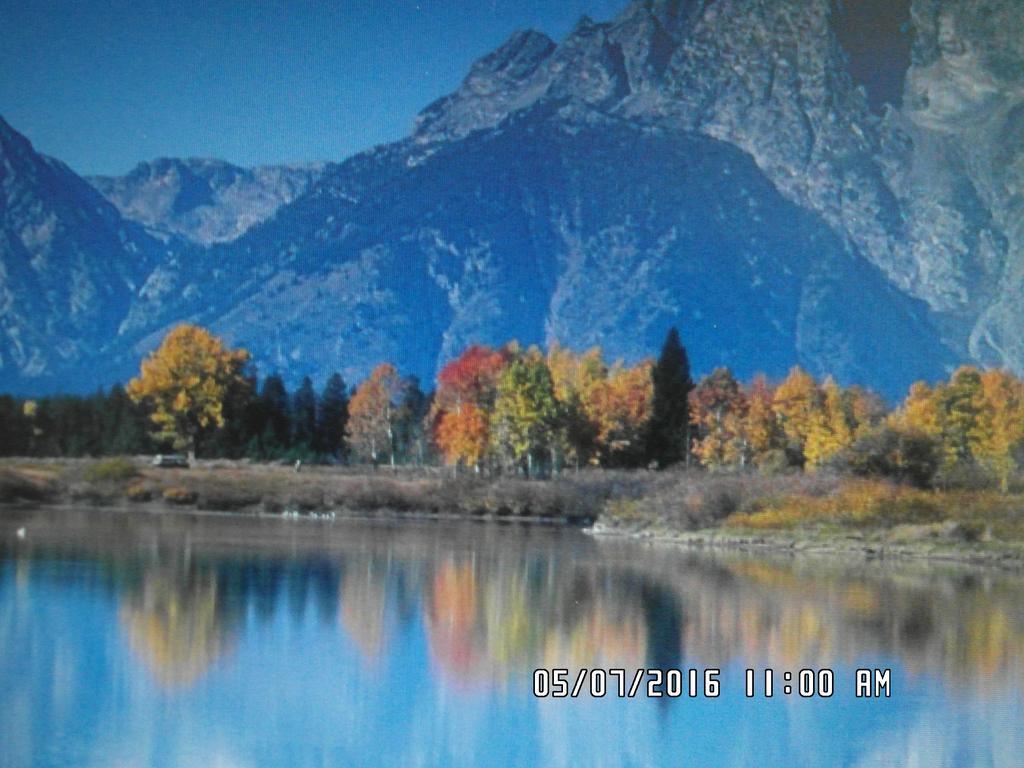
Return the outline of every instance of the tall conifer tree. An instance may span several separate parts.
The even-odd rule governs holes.
[[[264,458],[281,457],[290,446],[290,431],[289,397],[282,377],[275,373],[265,378],[262,389],[260,399],[265,418],[262,440]]]
[[[308,376],[303,379],[301,384],[292,397],[292,447],[300,452],[309,452],[313,450],[316,435],[317,417],[317,397],[311,380]]]
[[[334,373],[328,380],[321,395],[317,427],[317,450],[325,454],[338,458],[343,458],[345,454],[344,438],[348,420],[348,395],[345,382],[340,373]]]
[[[689,459],[690,423],[689,396],[694,387],[688,357],[677,330],[674,326],[668,333],[660,355],[652,371],[653,387],[653,403],[647,443],[648,460],[657,462],[659,468]]]

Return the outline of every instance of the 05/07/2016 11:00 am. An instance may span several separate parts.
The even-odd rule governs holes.
[[[631,698],[641,697],[656,698],[718,698],[722,693],[719,669],[639,669],[631,673],[624,669],[581,668],[573,677],[567,668],[537,668],[533,674],[533,694],[538,698],[577,698],[581,696]],[[744,693],[747,698],[759,696],[770,698],[778,692],[786,696],[795,694],[803,698],[831,698],[834,694],[835,672],[831,669],[787,671],[778,672],[769,668],[759,671],[749,668],[744,671]],[[853,670],[854,698],[889,698],[891,694],[891,670],[864,668]]]

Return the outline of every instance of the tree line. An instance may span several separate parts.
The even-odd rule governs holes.
[[[630,365],[607,361],[600,347],[579,353],[556,344],[546,351],[511,342],[499,348],[471,345],[440,371],[435,392],[425,393],[415,377],[402,376],[392,364],[381,364],[351,391],[338,373],[317,393],[308,377],[291,394],[277,373],[258,381],[245,350],[232,350],[203,328],[184,324],[172,330],[130,383],[90,397],[57,397],[28,400],[0,397],[0,455],[72,456],[149,453],[166,447],[210,457],[325,460],[374,464],[445,464],[464,471],[545,475],[580,467],[699,466],[712,471],[816,471],[822,468],[887,477],[924,486],[990,480],[1006,490],[1024,461],[1024,381],[1007,371],[961,367],[946,382],[914,384],[904,402],[891,411],[877,394],[859,386],[842,387],[830,376],[820,381],[798,366],[777,384],[761,375],[744,384],[722,367],[695,382],[677,330],[669,331],[659,357]]]
[[[0,455],[72,457],[151,454],[160,451],[197,451],[205,458],[249,458],[254,460],[345,459],[349,390],[340,374],[332,374],[318,393],[308,377],[290,394],[281,375],[271,373],[260,382],[244,351],[226,349],[220,340],[199,327],[181,326],[167,335],[160,348],[143,363],[140,375],[125,387],[119,385],[86,397],[60,396],[21,400],[0,395]]]

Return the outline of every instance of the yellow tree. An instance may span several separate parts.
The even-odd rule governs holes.
[[[912,384],[902,407],[889,418],[889,425],[901,431],[913,431],[921,433],[938,440],[942,438],[942,421],[939,405],[943,384],[934,390],[925,383],[919,381]]]
[[[738,383],[729,369],[719,368],[706,377],[691,391],[689,399],[691,417],[697,428],[698,442],[694,452],[706,468],[717,469],[730,465],[746,463],[746,439],[743,428],[747,407],[746,399]]]
[[[638,459],[643,449],[643,437],[652,412],[653,400],[652,362],[646,361],[632,367],[624,367],[621,362],[614,365],[605,380],[595,385],[588,394],[584,407],[598,427],[597,444],[602,463],[629,463]]]
[[[947,385],[937,390],[940,422],[942,430],[942,437],[948,465],[958,462],[968,462],[976,457],[976,452],[984,431],[983,416],[985,407],[981,373],[977,368],[970,366],[963,366],[956,371]]]
[[[177,450],[187,450],[190,460],[194,459],[196,440],[203,431],[224,427],[224,404],[231,387],[241,380],[243,370],[249,359],[248,351],[227,349],[220,339],[201,327],[183,323],[170,331],[159,347],[143,361],[139,377],[131,380],[126,391],[133,401],[148,403],[152,410],[151,419],[157,428],[155,434],[158,439],[171,441]]]
[[[794,367],[776,390],[774,400],[774,409],[780,421],[786,438],[791,448],[802,454],[821,407],[821,393],[814,378],[800,367]]]
[[[1006,493],[1009,487],[1009,479],[1016,466],[1013,452],[1024,440],[1024,383],[1012,374],[998,370],[990,370],[980,375],[984,402],[984,406],[976,449],[977,458],[998,476],[1001,492]]]
[[[830,376],[822,385],[822,396],[820,408],[815,409],[811,419],[811,426],[806,438],[804,452],[808,468],[813,469],[820,466],[830,458],[853,442],[853,432],[849,425],[844,407],[842,390]]]
[[[360,456],[370,459],[376,466],[382,451],[386,452],[390,464],[394,467],[395,424],[401,400],[407,384],[392,364],[382,364],[377,366],[355,392],[349,404],[349,419],[347,431],[350,442]]]
[[[747,411],[743,426],[748,459],[757,465],[772,451],[783,448],[783,434],[773,406],[775,394],[764,375],[758,375],[746,391]]]
[[[598,425],[594,414],[588,409],[587,404],[593,402],[592,392],[604,383],[608,375],[608,369],[600,348],[595,347],[580,355],[555,343],[547,354],[548,367],[551,373],[555,396],[560,406],[561,422],[558,438],[564,453],[578,467],[591,461],[597,448]]]
[[[556,468],[555,453],[559,416],[559,405],[556,399],[551,374],[546,361],[539,349],[531,347],[527,352],[514,358],[503,371],[499,380],[492,421],[491,441],[497,455],[505,457],[508,463],[521,466],[528,476],[532,474],[535,459],[541,455],[551,455],[552,469]]]

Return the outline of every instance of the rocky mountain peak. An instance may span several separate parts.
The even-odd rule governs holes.
[[[253,226],[269,218],[281,207],[307,191],[321,176],[325,166],[321,164],[243,168],[221,160],[202,158],[160,158],[138,165],[123,177],[94,176],[88,180],[128,218],[142,224],[159,236],[180,236],[204,246],[236,239]]]
[[[410,138],[325,168],[241,168],[219,161],[162,159],[140,165],[125,177],[92,179],[117,211],[90,192],[52,216],[78,182],[20,183],[20,198],[8,194],[1,266],[12,274],[24,264],[102,263],[117,248],[109,237],[62,251],[66,231],[84,244],[81,210],[106,210],[90,227],[116,234],[132,218],[162,236],[181,235],[206,247],[166,255],[139,288],[133,277],[103,299],[99,272],[45,272],[51,285],[94,285],[74,292],[74,312],[106,301],[101,332],[120,316],[119,361],[135,365],[169,323],[191,317],[251,350],[259,363],[297,377],[340,368],[354,381],[385,357],[428,379],[461,345],[507,341],[601,344],[615,356],[634,358],[655,348],[669,324],[683,327],[697,367],[728,364],[744,375],[760,369],[777,376],[794,362],[895,393],[916,377],[936,377],[961,360],[1024,368],[1024,44],[1024,5],[1014,0],[634,0],[609,22],[583,18],[559,44],[537,31],[522,30],[473,65],[459,88],[422,111]],[[0,338],[0,362],[21,373],[45,369],[60,315],[60,290],[24,289],[38,300],[2,317],[16,332]],[[68,169],[42,157],[2,123],[0,140],[57,176]],[[81,322],[66,360],[71,367],[87,344]],[[45,328],[32,343],[42,363],[18,350],[34,329]],[[32,203],[12,218],[12,198]]]
[[[470,71],[468,79],[477,80],[489,77],[501,77],[513,82],[521,81],[533,74],[542,61],[555,49],[555,44],[546,34],[530,29],[517,31],[499,48],[475,62]]]
[[[28,139],[18,132],[0,115],[0,151],[4,154],[13,151],[23,151],[32,149],[31,144]]]
[[[614,25],[619,26],[638,19],[649,18],[656,20],[663,29],[673,34],[678,34],[686,28],[707,4],[707,0],[633,0],[615,20]]]

